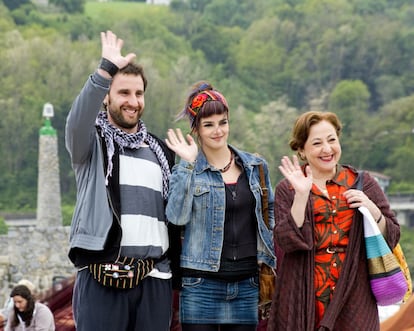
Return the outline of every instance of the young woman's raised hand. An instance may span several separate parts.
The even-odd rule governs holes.
[[[173,130],[172,128],[167,131],[167,139],[165,140],[168,147],[176,153],[182,159],[188,162],[195,162],[198,152],[198,148],[193,138],[190,134],[187,134],[185,139],[180,129]]]

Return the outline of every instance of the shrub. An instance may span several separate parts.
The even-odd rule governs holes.
[[[0,235],[4,235],[8,233],[8,227],[3,217],[0,217]]]

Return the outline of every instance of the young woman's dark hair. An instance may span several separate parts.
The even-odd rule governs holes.
[[[11,292],[10,297],[12,298],[16,296],[19,296],[27,300],[27,306],[25,312],[20,312],[14,305],[14,314],[12,318],[12,327],[16,327],[20,322],[18,316],[25,322],[25,326],[28,327],[30,324],[32,319],[35,306],[35,299],[29,288],[24,285],[16,285]]]
[[[218,115],[229,112],[227,100],[219,91],[215,90],[211,84],[205,81],[199,81],[193,85],[189,94],[186,100],[184,109],[178,114],[177,119],[178,120],[185,117],[189,118],[192,131],[193,132],[199,129],[200,119],[214,115]]]

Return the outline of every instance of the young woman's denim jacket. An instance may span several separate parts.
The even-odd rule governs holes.
[[[221,254],[223,246],[225,211],[225,186],[220,171],[209,165],[203,153],[200,152],[195,163],[190,163],[182,160],[174,166],[172,175],[170,179],[170,189],[166,212],[169,221],[177,225],[185,225],[185,229],[181,257],[181,267],[214,272],[219,270]],[[274,198],[266,161],[262,158],[249,153],[238,150],[231,146],[230,147],[241,160],[248,179],[249,185],[256,201],[255,211],[258,222],[257,258],[259,263],[263,262],[275,268],[276,261],[273,242],[274,212]],[[262,215],[260,178],[258,164],[264,163],[265,180],[268,191],[268,201],[270,230],[266,227]]]

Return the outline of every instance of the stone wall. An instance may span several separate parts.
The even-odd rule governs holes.
[[[75,274],[75,269],[71,263],[67,256],[69,241],[69,227],[55,227],[43,228],[35,226],[22,226],[20,227],[10,227],[7,235],[0,235],[0,308],[3,307],[4,303],[8,297],[13,286],[20,280],[25,278],[34,283],[39,294],[51,288],[55,279],[67,278]]]

